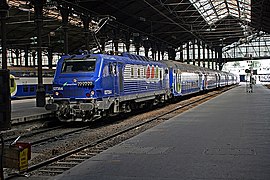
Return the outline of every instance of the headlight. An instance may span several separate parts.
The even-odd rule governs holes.
[[[95,95],[95,91],[91,90],[93,91],[90,92],[91,96]]]

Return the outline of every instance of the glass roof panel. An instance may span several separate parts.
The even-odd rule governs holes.
[[[194,6],[202,16],[209,25],[213,24],[217,21],[229,15],[239,18],[242,20],[249,21],[250,23],[251,19],[251,0],[189,0]]]

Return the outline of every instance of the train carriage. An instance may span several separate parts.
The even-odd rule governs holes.
[[[198,92],[202,89],[204,88],[204,78],[202,70],[198,67],[186,64],[179,62],[173,61],[167,60],[169,61],[162,61],[162,63],[166,64],[168,67],[169,77],[169,81],[171,92],[173,97],[179,97],[190,94]]]
[[[38,81],[37,74],[37,69],[33,67],[9,67],[10,73],[10,89],[11,99],[35,97],[37,88]],[[43,84],[45,89],[45,93],[48,95],[52,94],[52,82],[54,74],[54,70],[50,69],[44,69],[43,72]]]

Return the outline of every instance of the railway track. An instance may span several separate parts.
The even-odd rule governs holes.
[[[154,117],[150,117],[141,121],[136,121],[128,125],[121,128],[113,128],[114,130],[109,132],[101,137],[96,137],[88,143],[83,144],[76,148],[60,153],[56,152],[57,155],[40,162],[31,165],[25,173],[8,176],[7,179],[11,179],[16,176],[20,175],[31,176],[55,176],[62,173],[67,170],[73,167],[109,148],[118,144],[123,141],[136,135],[171,118],[175,116],[212,98],[234,87],[229,87],[218,91],[214,91],[189,99],[184,100],[180,102],[170,105],[172,107],[166,108],[167,107],[160,108],[154,111],[158,111]],[[96,129],[90,129],[92,131],[104,131],[103,127],[100,127]],[[81,131],[89,130],[89,127],[81,128]],[[136,118],[143,115],[144,114],[139,114]],[[133,116],[128,119],[134,118]]]

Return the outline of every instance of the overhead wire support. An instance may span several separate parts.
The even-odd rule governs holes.
[[[159,10],[154,6],[146,0],[144,0],[145,3],[160,14],[161,15],[168,19],[168,20],[172,22],[177,26],[185,30],[191,34],[196,38],[199,40],[202,38],[199,37],[193,32],[189,29],[176,22],[165,14]]]

